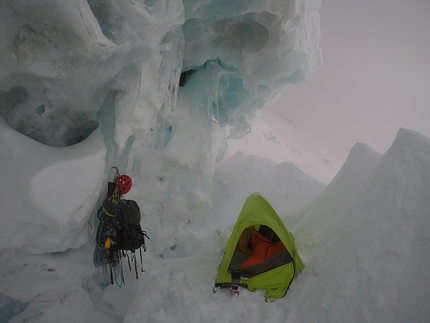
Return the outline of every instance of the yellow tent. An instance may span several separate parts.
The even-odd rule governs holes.
[[[230,288],[232,280],[230,264],[235,253],[235,249],[241,235],[244,230],[249,227],[253,227],[258,230],[261,225],[265,225],[273,230],[282,242],[285,247],[286,251],[280,256],[283,260],[267,265],[266,263],[266,269],[269,265],[269,270],[255,275],[241,275],[240,282],[240,286],[246,286],[249,290],[254,291],[258,289],[262,289],[266,290],[265,299],[274,299],[283,297],[286,293],[292,281],[302,270],[304,266],[297,251],[292,237],[271,205],[264,196],[258,193],[254,193],[249,196],[245,202],[231,235],[227,243],[226,248],[216,280],[215,286],[221,288]]]

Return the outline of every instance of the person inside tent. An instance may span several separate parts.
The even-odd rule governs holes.
[[[254,227],[247,227],[242,233],[237,244],[234,255],[229,267],[232,270],[241,268],[242,275],[247,275],[246,272],[249,271],[249,276],[266,271],[262,268],[255,270],[254,266],[258,265],[280,253],[281,251],[285,250],[285,247],[276,234],[270,227],[261,224],[257,231]]]

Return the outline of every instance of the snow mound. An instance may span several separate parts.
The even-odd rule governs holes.
[[[229,222],[233,225],[246,199],[251,193],[260,192],[265,195],[280,215],[284,215],[296,211],[309,203],[321,193],[325,186],[311,177],[302,172],[299,167],[292,163],[286,162],[276,163],[270,160],[252,155],[247,155],[240,151],[231,157],[217,164],[213,178],[212,191],[212,197],[213,209],[217,212],[207,220],[211,222],[225,223]]]
[[[379,163],[381,155],[365,144],[359,142],[353,146],[347,159],[337,174],[316,200],[298,215],[299,221],[298,228],[298,232],[302,237],[306,237],[303,242],[302,249],[309,247],[312,250],[314,244],[320,244],[319,235],[326,237],[329,230],[338,230],[334,228],[342,217],[346,216],[346,211],[350,206],[352,201],[357,198],[364,185]]]
[[[0,179],[2,183],[12,183],[0,188],[0,218],[7,231],[0,235],[0,249],[13,248],[25,248],[29,251],[36,253],[63,251],[71,247],[75,248],[83,245],[87,241],[85,225],[99,198],[104,178],[106,148],[103,143],[100,132],[96,131],[84,141],[74,146],[59,148],[48,147],[33,140],[13,130],[0,117],[0,161],[2,168]]]
[[[367,178],[355,198],[347,198],[350,207],[346,207],[345,197],[341,195],[332,198],[332,216],[338,220],[330,229],[320,233],[315,231],[315,243],[306,256],[313,255],[298,282],[293,288],[294,298],[290,299],[291,312],[291,322],[344,322],[346,318],[352,318],[356,322],[428,322],[430,318],[430,311],[426,303],[430,296],[430,256],[428,252],[430,237],[430,139],[411,130],[401,129],[391,147],[381,158],[375,169]],[[309,238],[298,228],[296,236],[299,245]],[[318,207],[314,206],[312,216],[318,221]],[[343,207],[336,212],[336,203],[345,203]],[[362,174],[357,171],[353,179],[360,180]],[[342,189],[341,182],[338,187],[328,187],[327,190]],[[324,209],[328,210],[328,202],[321,200]],[[337,186],[334,180],[332,186]]]

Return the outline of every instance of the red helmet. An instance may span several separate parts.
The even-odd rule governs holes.
[[[119,193],[121,194],[125,194],[129,192],[132,186],[132,182],[131,178],[127,175],[119,175],[117,179],[117,188]]]

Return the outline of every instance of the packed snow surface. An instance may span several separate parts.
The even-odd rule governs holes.
[[[320,64],[318,1],[218,0],[199,2],[185,0],[135,1],[70,0],[61,5],[51,0],[36,1],[25,0],[0,2],[0,71],[0,222],[0,322],[228,322],[430,322],[430,270],[430,139],[412,130],[400,129],[389,150],[381,156],[363,143],[356,144],[336,177],[336,164],[300,132],[276,122],[276,114],[263,116],[273,127],[256,118],[262,108],[269,106],[284,87],[306,80]],[[237,298],[223,290],[213,293],[214,282],[229,234],[247,196],[255,191],[266,196],[293,235],[306,267],[283,298],[267,304],[263,292],[242,290]],[[124,263],[126,286],[110,285],[107,271],[93,266],[92,257],[97,220],[94,213],[102,202],[112,164],[133,178],[133,188],[126,198],[137,200],[142,212],[142,225],[151,239],[147,241],[148,252],[143,254],[143,268],[137,280]]]

